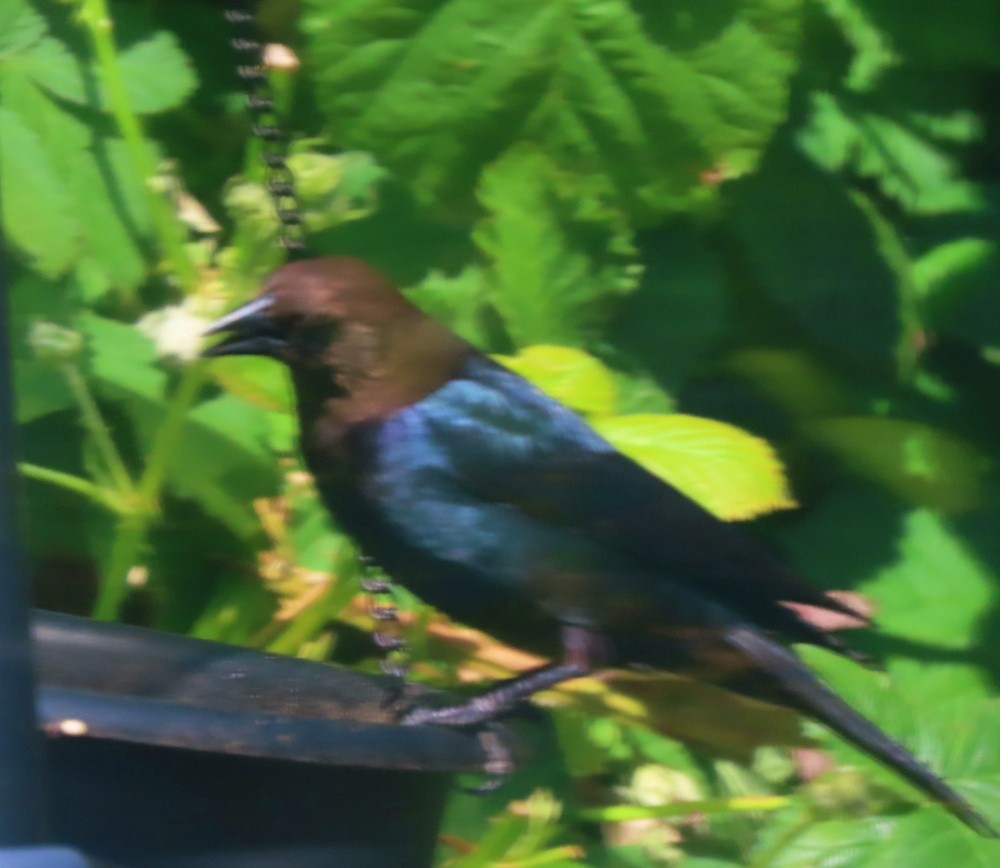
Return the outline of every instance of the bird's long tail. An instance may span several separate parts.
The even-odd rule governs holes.
[[[812,674],[792,652],[751,627],[737,627],[727,631],[727,641],[741,651],[766,673],[779,689],[783,702],[823,723],[843,737],[896,771],[918,788],[942,803],[957,817],[980,834],[991,837],[1000,837],[996,829],[960,795],[919,761],[902,746],[849,706]]]

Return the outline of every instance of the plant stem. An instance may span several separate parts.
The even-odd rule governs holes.
[[[17,466],[20,473],[24,477],[51,484],[81,495],[109,510],[118,514],[123,514],[127,508],[114,494],[100,487],[89,480],[67,473],[24,462],[20,462]]]
[[[187,414],[195,400],[206,376],[205,367],[202,361],[196,361],[186,368],[167,409],[166,416],[155,435],[138,488],[141,500],[151,507],[155,506]]]
[[[110,555],[99,586],[98,593],[92,612],[92,617],[98,620],[112,621],[118,618],[121,605],[128,591],[127,580],[128,571],[134,566],[145,541],[149,518],[143,513],[123,514],[116,527]]]
[[[790,801],[789,797],[774,795],[758,795],[756,796],[742,796],[686,802],[678,802],[655,806],[625,805],[581,810],[577,815],[582,819],[601,822],[624,822],[645,819],[684,816],[696,813],[718,814],[716,813],[772,811],[786,807]]]
[[[95,52],[102,82],[114,117],[125,144],[133,168],[139,177],[153,220],[153,224],[164,258],[186,292],[191,292],[197,287],[199,280],[198,272],[185,247],[185,231],[163,198],[156,191],[152,185],[157,169],[146,142],[141,122],[131,105],[113,37],[113,23],[105,0],[79,0],[80,8],[79,19],[87,31]]]
[[[113,440],[85,379],[76,364],[63,364],[62,369],[70,390],[79,408],[84,426],[91,437],[119,494],[127,496],[135,492],[134,484]]]
[[[147,538],[150,524],[158,511],[157,507],[163,482],[182,430],[186,415],[196,397],[205,377],[204,365],[198,361],[186,369],[167,409],[166,417],[158,429],[143,472],[138,484],[138,510],[122,515],[116,527],[111,551],[92,613],[93,617],[100,620],[115,620],[127,592],[127,576],[129,571],[139,560]]]

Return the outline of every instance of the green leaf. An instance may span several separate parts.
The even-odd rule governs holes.
[[[652,762],[683,773],[701,793],[708,793],[710,789],[705,767],[686,745],[660,733],[642,726],[635,726],[629,728],[629,738],[634,741],[641,756]]]
[[[64,187],[82,159],[92,159],[87,149],[95,133],[82,116],[66,110],[59,100],[51,98],[38,84],[28,70],[22,68],[18,65],[5,65],[0,76],[0,86],[3,106],[18,115],[24,124],[30,128],[39,139],[42,149]]]
[[[855,52],[844,80],[849,89],[857,91],[868,90],[876,84],[884,71],[898,64],[900,59],[887,35],[874,25],[869,17],[864,0],[818,0],[819,4],[830,19],[835,22]]]
[[[210,369],[211,376],[228,391],[246,402],[262,409],[274,412],[294,413],[294,398],[287,370],[272,359],[250,356],[224,356],[213,360]]]
[[[491,216],[479,223],[472,237],[491,263],[486,285],[488,298],[500,314],[511,337],[520,346],[536,343],[580,344],[599,322],[610,298],[633,290],[638,277],[630,233],[621,214],[605,206],[597,192],[560,172],[544,155],[534,149],[520,148],[509,153],[485,171],[477,194]]]
[[[761,392],[796,418],[824,417],[847,412],[852,405],[852,397],[845,384],[816,362],[808,353],[795,349],[779,349],[763,347],[741,350],[727,357],[725,368],[748,380]]]
[[[247,538],[259,532],[259,523],[252,509],[252,499],[276,494],[278,466],[269,446],[271,431],[269,413],[232,395],[224,395],[196,406],[188,415],[174,453],[170,455],[165,484],[173,495],[193,499],[209,514],[226,524],[237,536]],[[81,319],[81,327],[89,339],[91,355],[88,371],[99,396],[119,403],[132,421],[142,448],[148,453],[168,410],[167,376],[159,367],[155,346],[145,335],[132,326],[86,313]]]
[[[982,193],[978,185],[965,178],[960,160],[943,146],[927,128],[928,120],[926,114],[901,102],[899,97],[890,101],[881,96],[878,102],[817,92],[812,95],[812,113],[808,125],[797,135],[800,145],[818,164],[831,171],[848,167],[860,177],[874,180],[885,195],[896,200],[911,213],[934,214],[957,210],[974,210],[982,206]],[[952,109],[955,115],[949,122],[954,131],[956,124],[964,127],[963,139],[972,139],[977,131],[971,113]]]
[[[288,159],[288,168],[294,180],[299,210],[308,232],[313,234],[370,216],[377,205],[377,189],[386,173],[365,153],[345,153],[333,156],[306,149],[307,141],[297,144]],[[281,263],[280,226],[272,196],[262,181],[237,176],[229,181],[224,193],[224,205],[237,224],[237,230],[230,246],[221,252],[218,258],[226,273],[224,283],[239,297],[254,290],[261,276]]]
[[[594,428],[620,450],[721,518],[728,520],[739,520],[796,505],[788,489],[782,466],[769,443],[733,426],[713,420],[680,414],[666,415],[639,414],[595,420]]]
[[[198,84],[193,69],[174,35],[165,30],[146,35],[120,51],[118,56],[128,100],[133,110],[141,114],[153,114],[182,105],[195,89]],[[20,61],[21,67],[38,85],[65,100],[105,112],[109,111],[109,101],[97,66],[89,67],[89,58],[82,57],[70,50],[66,44],[50,36],[37,43]],[[96,90],[90,80],[95,78],[98,86]]]
[[[581,350],[567,347],[536,345],[524,349],[514,356],[495,356],[497,361],[534,383],[540,389],[572,409],[586,416],[598,417],[611,415],[615,410],[616,390],[610,371],[597,359]]]
[[[997,650],[982,640],[996,596],[998,577],[981,554],[992,538],[997,515],[996,506],[983,511],[979,529],[975,520],[963,518],[961,524],[921,508],[901,515],[889,500],[854,487],[819,505],[785,541],[805,573],[828,587],[853,586],[873,603],[881,630],[869,638],[877,657],[886,661],[894,689],[906,691],[899,698],[879,703],[877,722],[886,723],[884,716],[907,702],[942,705],[954,700],[989,695],[984,667],[993,668],[997,662]],[[851,703],[866,701],[887,689],[868,672],[823,656],[817,661],[839,691],[856,690],[861,696],[846,695]]]
[[[773,868],[815,868],[819,866],[848,865],[857,868],[868,864],[866,860],[878,843],[892,833],[895,825],[891,819],[879,817],[860,820],[830,820],[812,823],[786,841],[776,841],[780,846],[772,858],[760,863]]]
[[[57,274],[74,264],[85,296],[92,301],[110,289],[131,291],[147,276],[144,250],[150,222],[143,189],[121,141],[108,137],[90,115],[66,110],[60,101],[51,99],[38,85],[52,82],[35,74],[33,66],[22,64],[13,69],[0,69],[0,85],[4,107],[12,110],[35,137],[27,159],[46,168],[51,191],[32,197],[24,219],[7,230],[16,240],[19,233],[31,233],[39,258],[37,268],[47,274]],[[76,62],[60,45],[49,38],[34,48],[40,49],[48,43],[58,46],[57,59],[61,57],[71,66]],[[15,190],[32,176],[17,174],[9,187]],[[46,232],[34,230],[34,219],[45,224]],[[50,79],[62,67],[57,63],[47,74]],[[60,244],[52,243],[51,237],[60,237]],[[4,196],[5,211],[10,197]],[[52,211],[57,202],[60,210]]]
[[[990,462],[979,450],[951,434],[921,422],[877,417],[834,417],[807,423],[804,429],[809,437],[837,456],[858,473],[883,484],[910,503],[951,511],[965,510],[975,506],[981,497],[984,479]]]
[[[108,290],[131,291],[140,285],[146,276],[147,266],[144,248],[148,244],[151,220],[141,186],[122,141],[117,139],[102,139],[94,142],[93,147],[104,169],[94,160],[80,160],[77,172],[69,179],[69,188],[73,192],[75,208],[83,236],[83,247],[78,269],[87,279],[80,281],[88,301],[98,298]]]
[[[960,339],[975,346],[1000,346],[1000,295],[996,291],[1000,278],[1000,246],[995,241],[972,237],[966,237],[943,244],[926,253],[916,264],[916,273],[926,297],[924,305],[929,322],[937,331]]]
[[[192,67],[175,36],[167,31],[159,31],[131,45],[120,53],[119,59],[130,103],[135,111],[144,114],[152,114],[181,106],[196,88],[197,80]]]
[[[7,302],[9,311],[11,360],[13,364],[15,409],[17,423],[24,424],[53,412],[70,408],[75,404],[64,374],[58,367],[58,362],[73,359],[72,344],[80,342],[80,337],[65,333],[58,323],[67,321],[73,314],[76,299],[68,294],[62,282],[47,280],[35,273],[25,272],[12,281],[8,291]],[[57,345],[41,349],[50,351],[47,359],[40,358],[37,342],[39,325],[48,325],[55,333]]]
[[[445,324],[462,337],[480,348],[485,348],[489,343],[483,317],[485,305],[485,277],[482,267],[469,265],[453,277],[433,270],[418,284],[405,291],[407,298],[431,316]]]
[[[914,264],[914,274],[922,295],[931,296],[948,293],[955,282],[959,282],[967,273],[980,267],[985,261],[996,255],[997,245],[984,239],[972,237],[966,237],[952,240],[934,247],[918,259]]]
[[[642,252],[646,267],[639,288],[622,303],[620,315],[615,324],[615,342],[627,352],[637,354],[646,366],[669,384],[681,384],[718,348],[732,325],[733,309],[729,283],[717,251],[710,248],[705,238],[690,225],[679,223],[662,227]]]
[[[674,400],[649,374],[635,373],[628,374],[616,373],[614,379],[617,394],[616,409],[620,415],[639,413],[673,413],[676,408]]]
[[[245,298],[256,292],[263,276],[280,265],[282,258],[278,235],[279,224],[275,216],[273,203],[262,185],[236,178],[229,183],[224,192],[224,205],[237,226],[231,245],[220,251],[217,258],[226,285],[235,298]]]
[[[15,361],[14,370],[14,391],[17,399],[15,417],[18,424],[25,424],[48,414],[72,407],[74,403],[64,377],[61,372],[44,363],[22,358]]]
[[[237,535],[246,538],[259,533],[260,525],[252,509],[252,502],[256,497],[275,496],[278,486],[278,471],[276,458],[268,447],[270,429],[266,413],[234,396],[224,395],[199,405],[188,414],[176,453],[172,456],[165,483],[174,495],[194,499],[210,514],[222,521]],[[160,422],[160,414],[156,414],[155,421]],[[142,427],[153,430],[149,423]]]
[[[919,65],[932,68],[978,66],[994,69],[1000,67],[1000,41],[996,38],[1000,29],[1000,9],[993,0],[954,0],[946,4],[914,3],[909,0],[866,0],[865,7],[874,24],[890,38],[900,53]]]
[[[684,868],[738,868],[739,863],[721,859],[696,857],[684,859],[683,864]]]
[[[85,312],[79,320],[79,328],[88,338],[90,353],[89,374],[102,396],[110,400],[125,401],[130,408],[140,407],[142,402],[152,406],[161,406],[165,399],[166,375],[156,367],[157,357],[154,345],[148,338],[132,326]]]
[[[442,868],[485,868],[501,864],[513,868],[528,868],[532,866],[551,866],[555,868],[569,868],[582,865],[575,857],[578,847],[550,847],[549,842],[559,831],[558,822],[561,806],[548,790],[537,790],[525,800],[509,805],[507,811],[499,816],[477,842],[475,851],[441,861]]]
[[[998,577],[950,527],[943,518],[927,510],[916,510],[906,516],[898,544],[898,561],[879,571],[861,590],[878,604],[880,625],[890,633],[952,649],[971,649],[975,644],[975,629],[995,599]]]
[[[5,0],[0,5],[0,61],[35,44],[46,32],[45,21],[27,0]]]
[[[909,285],[884,246],[884,238],[868,209],[835,178],[817,169],[788,147],[773,148],[759,173],[733,187],[733,224],[755,274],[767,296],[804,337],[845,364],[858,370],[883,374],[897,373],[903,361],[913,355],[905,340],[909,301],[903,297]]]
[[[621,0],[517,0],[489,5],[473,0],[413,3],[402,0],[360,0],[335,4],[310,0],[303,24],[317,69],[318,94],[334,141],[375,152],[390,169],[406,178],[421,198],[437,202],[461,201],[484,166],[519,142],[536,142],[563,165],[611,179],[619,199],[633,213],[657,213],[674,206],[700,184],[699,173],[722,167],[728,176],[749,169],[774,128],[784,119],[790,77],[795,68],[801,4],[796,0],[739,0],[706,8],[703,0],[684,0],[665,6],[656,0],[632,4]]]
[[[82,105],[91,105],[94,100],[93,88],[88,88],[87,79],[88,72],[84,63],[80,58],[72,53],[64,43],[49,36],[36,44],[18,59],[18,72],[28,78],[41,89],[62,99]]]
[[[988,695],[987,678],[1000,662],[1000,649],[989,639],[997,591],[995,528],[1000,517],[1000,504],[994,494],[974,512],[950,519],[925,509],[904,511],[896,498],[870,485],[842,484],[813,499],[809,509],[798,512],[780,534],[781,543],[805,575],[825,588],[854,588],[872,601],[880,629],[865,638],[876,659],[886,659],[894,683],[930,703],[941,704],[958,697]],[[871,677],[856,666],[847,665],[847,675],[863,680]]]
[[[197,618],[185,631],[188,636],[235,645],[249,643],[252,634],[263,627],[274,613],[275,599],[273,594],[263,583],[227,576],[217,584],[212,597],[200,612]]]
[[[296,564],[309,569],[329,572],[336,561],[339,552],[344,548],[345,538],[334,529],[329,514],[315,493],[311,491],[311,496],[299,498],[293,502],[293,512],[290,521],[289,534],[295,553]],[[335,570],[339,582],[343,580],[343,574]]]
[[[904,864],[909,868],[938,868],[943,865],[961,866],[965,868],[993,868],[1000,860],[1000,841],[976,835],[939,810],[925,809],[903,818],[894,825],[892,832],[874,847],[864,863],[865,868],[895,868]]]
[[[950,686],[942,677],[943,669],[924,667],[922,674],[915,666],[907,671],[894,662],[891,678],[881,677],[813,648],[802,648],[803,655],[814,669],[853,707],[910,750],[921,761],[950,784],[990,821],[995,823],[1000,817],[1000,748],[995,737],[1000,720],[1000,705],[995,699],[947,688],[957,686],[958,679],[952,677]],[[927,803],[928,798],[894,772],[855,747],[823,730],[818,736],[843,765],[861,769],[882,789],[917,803]],[[948,815],[944,806],[935,805],[927,811],[940,815],[967,837],[974,838],[977,834]]]
[[[377,206],[377,189],[386,178],[387,172],[376,163],[370,154],[360,152],[331,155],[309,150],[297,150],[288,158],[288,167],[294,179],[306,224],[310,232],[315,233],[346,222],[370,216]]]
[[[46,276],[57,276],[68,267],[76,254],[77,228],[71,209],[71,203],[38,137],[17,115],[5,108],[0,108],[0,184],[4,192],[0,200],[0,214],[7,239],[30,257],[33,267]]]

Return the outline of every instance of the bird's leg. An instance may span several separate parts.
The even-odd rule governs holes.
[[[501,682],[463,704],[438,708],[419,707],[412,710],[404,716],[401,722],[405,725],[436,724],[451,726],[472,726],[494,720],[512,710],[521,702],[540,690],[547,689],[564,681],[587,675],[588,669],[576,663],[563,662],[542,666]]]
[[[587,628],[574,625],[564,625],[561,632],[565,656],[563,662],[546,664],[501,682],[461,705],[436,708],[419,707],[411,710],[400,720],[404,725],[433,724],[453,726],[472,726],[497,719],[537,692],[550,688],[562,682],[584,676],[608,656],[607,644],[604,639]]]
[[[495,720],[512,710],[521,702],[536,692],[570,679],[584,675],[588,670],[574,663],[564,663],[542,666],[500,683],[463,704],[438,708],[418,707],[409,711],[401,720],[402,725],[434,724],[448,726],[467,727],[481,725],[478,737],[486,758],[483,768],[488,776],[484,783],[466,790],[472,794],[484,794],[497,789],[517,767],[512,756],[501,740],[499,733],[504,728]]]

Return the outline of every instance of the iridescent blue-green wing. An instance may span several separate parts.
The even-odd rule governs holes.
[[[547,396],[519,376],[483,358],[469,365],[464,375],[424,402],[421,411],[435,442],[461,486],[482,499],[503,501],[544,524],[567,528],[629,558],[637,564],[714,598],[765,627],[780,630],[793,639],[840,646],[783,603],[803,604],[862,618],[860,614],[804,581],[776,557],[738,529],[717,519],[702,507],[613,448],[567,408]]]

